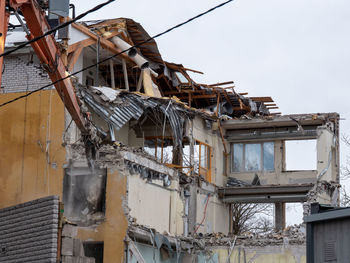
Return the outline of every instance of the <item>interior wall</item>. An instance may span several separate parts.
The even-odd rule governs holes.
[[[63,171],[63,166],[65,162],[65,149],[62,145],[62,137],[64,130],[64,109],[63,104],[56,90],[43,90],[28,97],[7,105],[0,110],[0,121],[1,125],[0,140],[0,207],[5,207],[28,201],[49,195],[57,195],[61,196],[62,191]],[[0,95],[0,103],[3,103],[25,93],[9,93]]]
[[[229,205],[222,203],[220,199],[213,192],[209,192],[201,190],[197,190],[197,195],[196,218],[196,225],[198,228],[197,233],[216,233],[220,232],[224,234],[228,234],[229,230]]]
[[[183,233],[183,221],[182,216],[184,207],[183,202],[179,194],[176,190],[178,187],[178,183],[173,180],[172,185],[168,188],[162,187],[163,181],[161,180],[152,180],[152,184],[147,182],[138,175],[130,175],[128,178],[128,206],[130,210],[130,216],[136,219],[136,223],[141,224],[156,229],[159,233],[167,232],[179,235]]]

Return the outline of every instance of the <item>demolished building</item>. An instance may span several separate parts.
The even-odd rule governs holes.
[[[287,115],[271,112],[277,108],[271,97],[250,97],[245,93],[237,93],[231,81],[212,84],[196,83],[187,72],[201,73],[181,65],[164,61],[159,52],[155,41],[151,40],[96,67],[77,74],[74,81],[77,95],[80,99],[84,113],[90,117],[90,139],[82,136],[54,89],[48,88],[3,108],[0,112],[2,125],[0,163],[0,207],[4,208],[52,195],[57,196],[64,207],[58,211],[57,245],[53,252],[63,262],[130,262],[215,262],[272,262],[276,259],[286,262],[306,262],[305,239],[298,234],[285,236],[281,233],[263,237],[255,236],[232,236],[232,203],[275,203],[275,227],[279,230],[285,229],[285,204],[291,202],[304,203],[306,214],[309,203],[316,201],[325,204],[337,204],[339,183],[339,115],[335,113]],[[69,37],[59,41],[68,71],[74,72],[141,43],[150,38],[141,25],[130,19],[116,19],[73,23],[69,29]],[[4,102],[51,82],[30,48],[20,50],[5,58],[0,102]],[[317,166],[315,170],[289,171],[286,167],[286,151],[285,142],[291,140],[317,140]],[[38,260],[25,246],[14,246],[12,242],[0,236],[1,251],[0,258],[20,255]],[[8,36],[7,48],[21,43],[23,33],[15,28]]]

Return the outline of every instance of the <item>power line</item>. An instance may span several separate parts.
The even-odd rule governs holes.
[[[17,46],[17,47],[0,54],[0,57],[2,57],[10,54],[18,50],[23,48],[29,44],[30,44],[39,40],[51,34],[56,32],[56,31],[65,27],[73,23],[89,14],[98,10],[112,2],[116,1],[114,0],[110,0],[96,6],[93,8],[81,14],[75,18],[71,20],[61,24],[48,31],[42,35],[41,35],[30,40]]]
[[[229,3],[235,1],[233,0],[229,0],[227,1],[222,3],[214,7],[187,20],[186,21],[176,25],[142,42],[122,51],[104,59],[99,61],[99,62],[86,67],[79,70],[70,74],[63,78],[57,80],[51,83],[41,87],[26,94],[20,96],[8,101],[1,104],[0,103],[0,107],[2,107],[6,105],[14,102],[21,99],[29,96],[37,92],[56,84],[57,83],[73,76],[107,61],[120,55],[130,50],[140,46],[152,40],[170,32],[171,31],[184,25],[190,22],[215,10],[216,9],[221,7]]]

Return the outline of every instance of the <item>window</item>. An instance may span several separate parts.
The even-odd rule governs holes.
[[[173,145],[172,138],[170,137],[164,137],[158,136],[160,137],[146,137],[144,143],[144,148],[145,152],[146,152],[162,163],[172,163],[173,153]]]
[[[72,165],[67,168],[66,167],[63,182],[63,190],[64,214],[69,220],[80,225],[94,224],[99,220],[103,220],[105,211],[106,190],[107,170],[103,169],[84,167],[76,167]]]
[[[316,140],[294,140],[292,141],[285,141],[285,162],[286,166],[285,169],[286,171],[317,170],[317,144]]]
[[[177,77],[181,84],[182,83],[188,83],[189,82],[187,78],[180,72],[175,72],[175,73]]]
[[[232,150],[231,148],[232,156],[232,172],[240,172],[265,171],[274,171],[274,142],[265,142],[263,143],[240,143],[232,144]]]
[[[197,141],[194,147],[194,155],[195,165],[194,169],[195,173],[196,173],[203,176],[208,182],[211,182],[211,147],[203,142]]]

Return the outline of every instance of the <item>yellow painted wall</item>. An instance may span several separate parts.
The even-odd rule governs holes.
[[[243,248],[236,247],[231,253],[229,262],[239,262],[262,263],[306,263],[306,246],[299,245],[297,246],[289,246],[285,247],[279,246],[273,246],[251,247],[241,247]],[[213,252],[218,255],[219,261],[221,263],[226,263],[228,258],[229,253],[229,249],[227,248],[219,248],[214,250]]]
[[[65,149],[62,145],[62,136],[64,129],[64,106],[55,90],[46,90],[34,94],[30,96],[0,108],[0,208],[6,207],[38,198],[49,195],[61,195],[62,191],[63,173],[63,165],[65,161]],[[7,94],[0,94],[0,104],[24,94],[22,93],[11,93]]]
[[[64,173],[63,166],[66,160],[66,151],[62,144],[62,137],[64,130],[64,106],[55,89],[36,93],[24,99],[0,108],[0,123],[1,127],[0,138],[0,208],[6,207],[50,195],[57,195],[62,196],[63,179]],[[86,240],[104,241],[104,262],[120,262],[123,257],[124,249],[123,240],[126,234],[127,226],[127,221],[123,211],[122,202],[126,192],[126,177],[121,175],[117,172],[108,170],[107,178],[106,201],[106,220],[95,229],[81,228],[77,237]],[[9,94],[0,94],[0,104],[19,96],[24,93],[13,93]]]
[[[126,176],[121,175],[119,171],[114,171],[108,170],[107,178],[106,201],[106,215],[105,213],[106,220],[102,224],[95,228],[80,228],[76,237],[83,240],[96,241],[104,241],[104,263],[124,262],[122,260],[124,256],[124,239],[126,235],[128,224],[127,220],[124,214],[123,205],[123,200],[126,196],[127,180]]]

